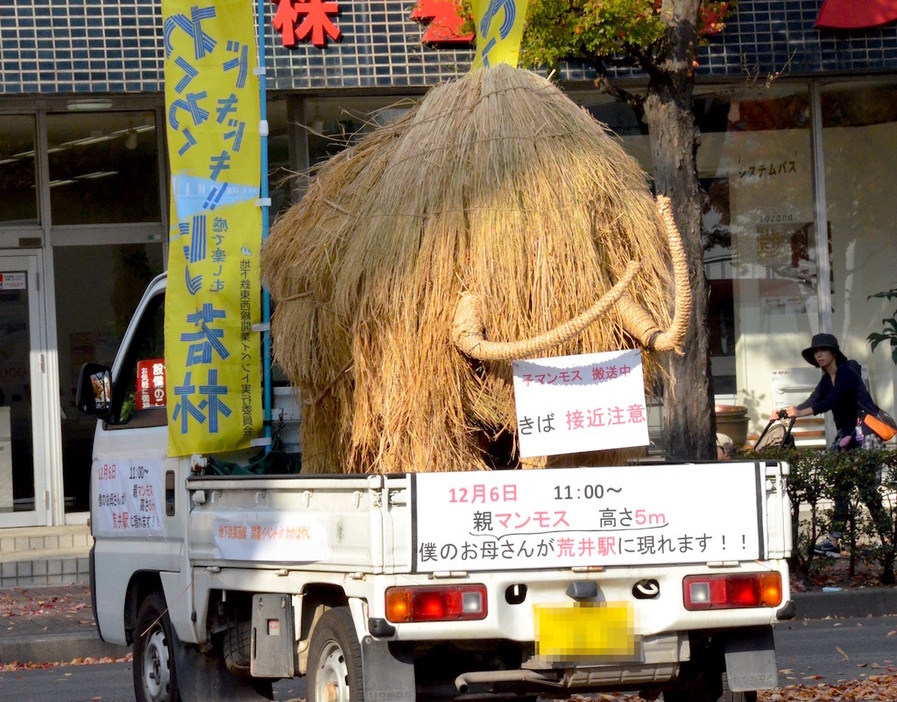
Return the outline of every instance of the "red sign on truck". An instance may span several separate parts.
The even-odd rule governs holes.
[[[135,404],[138,411],[155,407],[166,407],[165,380],[165,370],[164,359],[147,359],[138,361],[137,366],[137,386],[135,394]]]

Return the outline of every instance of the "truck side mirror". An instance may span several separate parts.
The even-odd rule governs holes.
[[[87,363],[82,366],[79,377],[76,396],[76,401],[78,409],[85,414],[102,418],[110,414],[112,401],[111,378],[111,371],[109,367],[94,363]]]

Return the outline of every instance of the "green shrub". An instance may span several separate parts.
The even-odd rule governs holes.
[[[832,527],[833,508],[822,509],[823,501],[843,499],[848,506],[840,545],[849,552],[848,576],[854,577],[858,560],[862,558],[878,562],[881,569],[879,577],[883,584],[894,584],[895,542],[897,538],[897,508],[892,493],[897,487],[897,453],[889,449],[857,450],[838,452],[821,449],[779,448],[766,448],[761,455],[751,450],[739,452],[738,458],[786,461],[791,469],[786,490],[791,501],[793,550],[789,565],[793,573],[804,582],[809,582],[813,573],[825,567],[814,554],[814,546]],[[800,519],[801,506],[806,506],[809,517]]]

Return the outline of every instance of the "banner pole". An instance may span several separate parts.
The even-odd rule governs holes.
[[[258,12],[258,70],[260,101],[260,124],[259,122],[261,160],[260,177],[261,230],[263,246],[268,236],[270,203],[268,177],[268,130],[266,99],[265,5],[265,0],[257,0]],[[272,372],[271,368],[270,301],[270,294],[266,286],[262,284],[263,399],[264,411],[264,437],[271,440],[272,432]],[[267,441],[265,450],[267,454],[271,449],[271,442]]]

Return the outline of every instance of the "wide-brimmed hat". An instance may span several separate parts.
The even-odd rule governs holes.
[[[819,365],[815,359],[815,351],[820,348],[827,348],[832,350],[835,356],[837,366],[847,362],[847,357],[840,351],[837,339],[834,335],[825,333],[819,333],[812,337],[811,345],[802,351],[802,355],[805,360],[812,365],[818,367]]]

